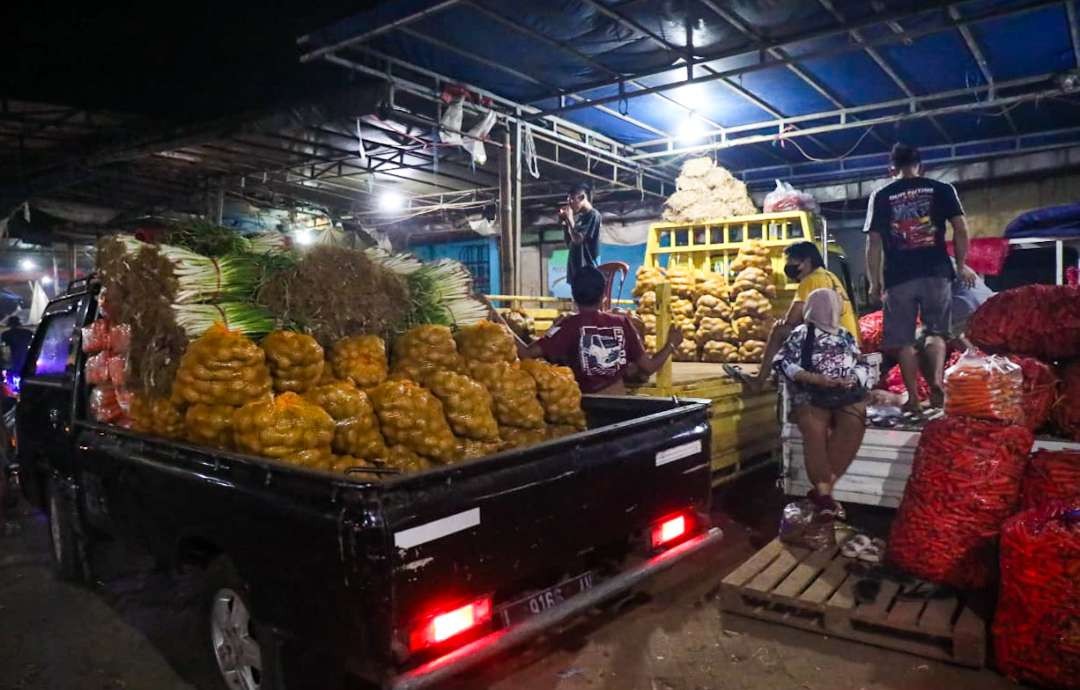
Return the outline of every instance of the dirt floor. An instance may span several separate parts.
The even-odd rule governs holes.
[[[726,531],[723,545],[673,569],[613,610],[602,611],[515,654],[459,679],[446,690],[770,690],[1001,689],[1018,687],[990,670],[974,671],[899,653],[721,613],[715,593],[721,578],[773,536],[782,498],[764,472],[716,492],[715,521]],[[22,505],[17,510],[20,534],[0,539],[0,690],[206,690],[214,671],[202,653],[203,625],[191,609],[201,585],[196,576],[174,576],[154,571],[146,557],[113,546],[94,589],[58,583],[50,569],[45,518]],[[867,529],[879,529],[888,516],[875,511],[861,511],[853,518]]]

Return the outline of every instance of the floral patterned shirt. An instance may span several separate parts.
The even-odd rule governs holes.
[[[811,357],[813,373],[819,373],[831,378],[852,379],[861,386],[868,387],[870,376],[869,365],[862,360],[860,351],[853,336],[841,327],[835,335],[815,328],[815,341]],[[772,366],[785,380],[793,406],[809,402],[809,393],[805,387],[795,382],[795,375],[804,370],[802,363],[802,350],[808,331],[806,324],[801,324],[792,331],[773,360]]]

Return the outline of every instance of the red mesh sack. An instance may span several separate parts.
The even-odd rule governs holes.
[[[1054,502],[1015,515],[1003,525],[1001,537],[1001,584],[992,629],[993,644],[999,671],[1013,679],[1053,688],[1080,688],[1080,574],[1076,571],[1080,560],[1080,503],[1075,502]]]
[[[110,386],[97,386],[91,393],[89,397],[89,407],[91,416],[96,422],[111,423],[122,418],[124,414],[120,406],[114,389]]]
[[[1025,412],[1025,426],[1035,432],[1047,424],[1058,395],[1059,378],[1051,366],[1035,358],[1012,355],[1008,358],[1020,366],[1023,374],[1022,404]]]
[[[131,327],[127,324],[114,324],[109,328],[108,335],[108,348],[111,353],[116,354],[120,354],[127,353],[130,347],[131,333]]]
[[[121,388],[126,385],[128,376],[128,357],[125,355],[110,356],[107,363],[108,377],[110,383],[117,388]]]
[[[888,373],[884,379],[884,388],[892,393],[901,394],[906,393],[906,388],[904,384],[901,369],[899,365],[895,365]],[[927,400],[930,396],[930,388],[921,371],[917,373],[917,392],[919,400]]]
[[[980,306],[969,320],[967,334],[971,341],[987,352],[1021,354],[1049,361],[1080,356],[1080,286],[1027,285],[997,293]]]
[[[1023,477],[1021,495],[1021,510],[1037,507],[1052,500],[1069,500],[1080,501],[1080,451],[1060,451],[1038,450],[1029,460]]]
[[[99,319],[87,326],[82,328],[82,348],[85,353],[96,353],[101,352],[107,349],[109,344],[109,322],[103,319]]]
[[[861,338],[861,348],[863,353],[881,352],[883,333],[883,311],[879,310],[867,314],[861,317],[858,321],[858,325]]]
[[[108,369],[109,356],[106,352],[102,351],[88,358],[85,365],[85,376],[87,383],[94,385],[99,385],[109,383],[109,367]]]
[[[1080,360],[1065,368],[1062,374],[1062,382],[1060,390],[1060,398],[1053,412],[1054,421],[1064,435],[1076,441],[1080,441]]]
[[[992,583],[996,564],[996,540],[1003,521],[1014,513],[1019,502],[1021,480],[1034,437],[1025,427],[966,418],[945,417],[928,422],[922,433],[904,495],[892,527],[886,555],[888,561],[917,577],[962,589],[981,589]]]

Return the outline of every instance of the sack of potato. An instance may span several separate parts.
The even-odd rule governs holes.
[[[736,335],[731,323],[723,319],[710,317],[704,317],[698,324],[696,335],[696,340],[699,345],[712,341],[720,341],[735,342]]]
[[[695,339],[697,328],[694,318],[681,315],[673,319],[673,325],[682,332],[683,336],[687,339],[691,340]]]
[[[440,463],[451,462],[457,458],[456,440],[445,416],[443,405],[429,390],[408,379],[386,381],[373,389],[368,393],[378,416],[383,435],[389,444],[404,446],[419,455]]]
[[[325,365],[324,350],[312,336],[292,331],[279,331],[272,332],[265,337],[260,344],[266,355],[266,360],[270,370],[274,390],[279,393],[289,391],[302,393],[317,384],[322,377]]]
[[[705,342],[701,349],[701,359],[704,362],[719,363],[726,363],[738,361],[738,348],[730,342],[720,341],[713,341]]]
[[[466,366],[470,376],[484,385],[491,394],[493,402],[493,412],[500,426],[507,426],[526,429],[536,429],[544,427],[544,409],[539,400],[535,380],[516,363],[467,361]]]
[[[740,362],[755,363],[760,363],[764,354],[765,342],[760,340],[747,340],[739,347],[738,357]]]
[[[771,253],[769,248],[754,240],[748,240],[741,245],[735,260],[733,262],[731,268],[733,272],[738,273],[749,267],[753,267],[765,271],[771,271]]]
[[[410,329],[396,338],[392,345],[393,365],[391,371],[392,376],[403,376],[422,384],[427,376],[436,371],[459,372],[463,370],[463,361],[450,328],[442,325],[421,325]]]
[[[646,352],[650,354],[655,354],[657,350],[657,336],[654,334],[648,334],[643,339],[643,344]]]
[[[638,300],[637,311],[640,314],[655,314],[657,302],[655,290],[642,293]]]
[[[671,303],[671,313],[673,318],[683,317],[692,319],[694,314],[694,303],[692,300],[684,298],[674,298]]]
[[[670,286],[672,295],[677,296],[686,300],[692,300],[695,295],[697,287],[697,278],[696,273],[693,269],[686,267],[672,267],[667,270],[667,276]]]
[[[529,359],[521,362],[521,368],[529,374],[536,382],[539,399],[544,409],[545,419],[549,424],[568,425],[581,429],[586,428],[586,418],[581,406],[582,400],[580,388],[571,370],[567,367],[557,366],[538,359]]]
[[[692,337],[686,337],[675,350],[672,357],[676,361],[688,362],[697,361],[698,357],[698,352],[697,345]]]
[[[160,397],[150,397],[136,393],[131,396],[130,413],[132,427],[134,431],[171,439],[182,438],[185,427],[183,414],[176,404],[176,400]]]
[[[227,330],[220,322],[207,330],[205,334],[188,345],[179,365],[174,385],[173,396],[184,403],[237,406],[269,397],[271,389],[271,376],[265,360],[266,356],[263,350],[241,333]]]
[[[731,287],[731,292],[736,295],[750,289],[765,293],[772,284],[772,273],[755,267],[743,268],[737,275]]]
[[[227,450],[231,450],[234,446],[233,437],[234,415],[239,408],[233,406],[194,404],[186,409],[183,420],[185,432],[185,439],[194,444],[207,446]]]
[[[760,319],[766,318],[771,314],[772,308],[771,302],[766,296],[756,289],[749,289],[741,292],[737,295],[733,304],[733,312],[736,317],[743,316],[751,316]]]
[[[529,429],[514,427],[500,426],[500,436],[503,442],[502,447],[503,450],[533,446],[548,440],[548,432],[545,426]]]
[[[772,320],[768,318],[763,319],[751,316],[744,316],[733,319],[732,326],[736,339],[740,342],[744,342],[750,340],[766,340],[772,327]]]
[[[372,460],[382,457],[386,452],[385,441],[380,430],[379,424],[368,394],[347,382],[340,381],[317,386],[306,393],[304,398],[325,410],[335,422],[335,426],[332,447],[335,453]]]
[[[664,271],[660,268],[641,266],[636,273],[636,280],[634,289],[632,293],[634,297],[640,297],[648,292],[654,292],[657,285],[665,280],[665,276]]]
[[[655,335],[656,329],[657,318],[655,314],[642,314],[640,317],[644,327],[645,335]]]
[[[712,294],[704,294],[697,299],[694,315],[696,320],[700,323],[703,318],[717,318],[727,320],[731,318],[732,312],[731,306],[724,299]]]
[[[531,343],[536,336],[535,321],[532,316],[519,309],[512,309],[505,312],[504,317],[509,328],[522,340],[527,343]]]
[[[728,299],[729,287],[726,281],[720,274],[706,274],[708,275],[698,282],[696,291],[695,298],[699,298],[706,295],[714,296],[722,300]]]
[[[499,452],[505,447],[505,443],[496,434],[496,439],[492,441],[485,441],[463,438],[457,438],[457,451],[460,458],[466,460],[476,459],[492,455]]]
[[[329,362],[337,379],[348,381],[359,388],[366,389],[379,385],[388,378],[388,366],[385,342],[377,336],[366,335],[342,338],[333,344]]]
[[[467,360],[492,363],[497,362],[513,362],[518,359],[516,346],[512,335],[502,326],[489,321],[481,321],[474,324],[459,328],[455,336],[458,352]]]
[[[386,468],[393,469],[405,474],[420,472],[438,466],[434,462],[418,454],[406,445],[393,445],[388,447],[383,463]],[[457,450],[455,447],[455,455]]]
[[[244,405],[233,415],[234,439],[238,451],[255,455],[285,460],[304,465],[313,465],[330,456],[335,422],[326,411],[294,392],[287,392],[271,400],[261,400]]]
[[[429,374],[424,381],[427,388],[441,401],[448,421],[456,436],[481,441],[498,441],[498,426],[494,416],[492,396],[484,385],[465,375],[449,371],[437,371]]]

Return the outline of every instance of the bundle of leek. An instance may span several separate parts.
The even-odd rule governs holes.
[[[145,248],[150,248],[168,260],[173,265],[173,275],[177,282],[178,287],[174,301],[180,304],[243,300],[251,298],[260,283],[263,273],[259,258],[248,254],[236,254],[215,258],[207,257],[177,246],[167,245],[152,245],[142,242],[128,235],[119,236],[129,254],[134,254]]]
[[[370,260],[399,275],[404,276],[409,276],[422,268],[424,264],[411,254],[401,253],[397,254],[393,254],[377,247],[372,247],[365,250],[365,253]]]
[[[472,276],[461,262],[445,259],[423,265],[406,276],[410,295],[411,307],[408,321],[409,325],[432,324],[451,326],[469,324],[484,320],[487,316],[487,307],[471,297]]]
[[[176,304],[172,306],[177,323],[185,332],[190,339],[198,338],[215,323],[221,323],[230,330],[238,331],[255,339],[274,330],[276,326],[276,321],[271,313],[252,304],[236,302],[226,302],[217,304]]]
[[[293,245],[292,239],[286,234],[276,231],[271,230],[258,233],[246,238],[249,244],[250,250],[253,254],[268,255],[283,254],[292,251]]]

